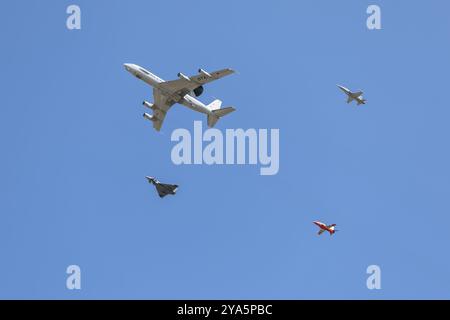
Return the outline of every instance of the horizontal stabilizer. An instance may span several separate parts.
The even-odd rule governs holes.
[[[232,107],[227,107],[225,108],[224,108],[213,111],[214,115],[215,115],[220,118],[236,110]]]
[[[366,100],[364,99],[360,100],[358,99],[357,105],[365,104],[366,102]]]
[[[227,107],[225,108],[214,110],[213,109],[212,114],[208,114],[208,120],[207,118],[208,126],[210,127],[214,127],[214,126],[220,118],[236,110],[232,107]]]

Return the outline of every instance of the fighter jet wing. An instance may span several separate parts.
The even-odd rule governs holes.
[[[167,91],[178,94],[182,97],[193,90],[200,86],[219,79],[235,72],[231,69],[223,69],[221,70],[215,71],[207,74],[201,73],[197,75],[186,78],[181,77],[180,79],[164,82],[159,84],[161,88]]]
[[[318,235],[321,235],[325,230],[324,229],[320,229],[318,233]]]
[[[155,108],[153,110],[153,114],[156,118],[153,122],[153,127],[158,131],[160,131],[162,125],[167,112],[174,103],[174,102],[170,100],[165,96],[161,94],[158,90],[154,88],[153,90],[154,104]]]
[[[169,194],[175,194],[176,191],[178,187],[178,185],[164,184],[160,183],[156,185],[156,188],[160,197],[162,198]]]

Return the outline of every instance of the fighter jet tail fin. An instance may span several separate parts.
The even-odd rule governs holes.
[[[215,109],[217,110],[212,110],[212,114],[208,114],[207,122],[209,127],[214,127],[214,126],[220,118],[236,110],[232,107],[225,107],[227,108]]]

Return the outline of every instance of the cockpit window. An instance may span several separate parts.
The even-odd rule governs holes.
[[[144,72],[144,73],[149,75],[149,72],[144,69],[140,68],[138,69],[143,72]]]

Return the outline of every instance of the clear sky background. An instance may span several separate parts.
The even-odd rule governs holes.
[[[272,298],[279,299],[327,298],[387,299],[398,298],[450,298],[450,260],[449,256],[450,194],[449,109],[450,5],[448,1],[157,1],[76,1],[2,1],[0,16],[1,61],[0,82],[1,115],[0,120],[0,298],[93,298],[158,299]],[[134,78],[122,68],[125,62],[140,64],[166,80],[176,79],[176,73],[195,74],[199,67],[209,70],[231,67],[239,73],[208,85],[200,99],[207,104],[216,97],[238,110],[218,122],[217,128],[280,128],[280,170],[277,176],[259,176],[259,166],[220,165],[175,166],[170,159],[172,130],[179,128],[193,129],[193,120],[205,120],[205,116],[177,104],[170,110],[160,134],[143,117],[142,99],[153,101],[151,88]],[[160,199],[145,179],[146,174],[158,177],[161,181],[180,185],[177,195]],[[336,84],[364,90],[368,104],[361,107],[346,104],[346,98]],[[66,7],[72,3],[81,6],[83,29],[71,31],[66,28]],[[378,4],[382,11],[382,31],[369,31],[366,26],[366,10],[369,4]],[[82,269],[82,290],[66,290],[66,268],[73,263]],[[366,268],[373,263],[381,267],[382,290],[368,290]],[[340,230],[335,236],[318,235],[312,220],[337,223]]]

